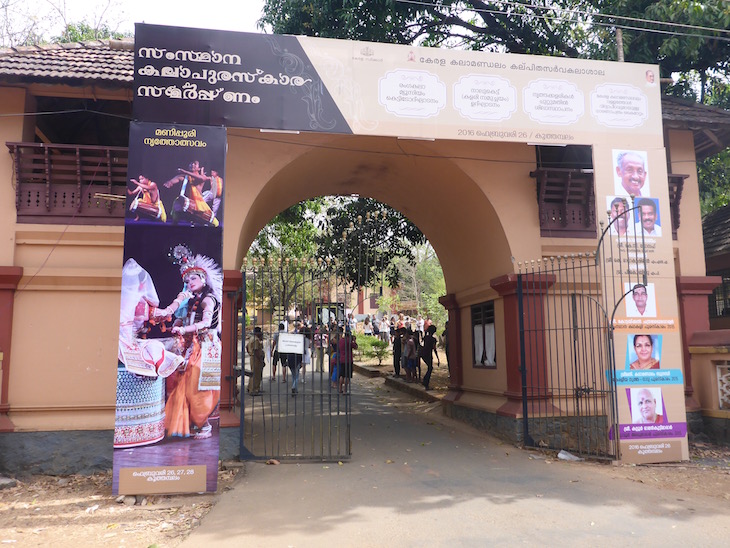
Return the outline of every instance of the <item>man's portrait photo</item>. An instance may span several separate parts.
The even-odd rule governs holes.
[[[607,201],[608,221],[611,234],[620,236],[633,235],[635,228],[630,203],[628,198],[621,196],[607,196]]]
[[[661,424],[666,422],[664,415],[662,393],[661,388],[630,388],[630,403],[632,422],[634,424]]]
[[[631,151],[613,150],[613,163],[616,172],[615,185],[615,194],[619,195],[640,196],[650,196],[647,163],[647,155],[645,151]]]
[[[624,283],[624,292],[627,294],[624,300],[626,305],[626,316],[629,318],[654,318],[657,316],[656,303],[656,296],[653,283],[649,283],[645,285],[640,283]]]
[[[644,236],[654,237],[658,237],[662,236],[662,230],[658,204],[658,200],[654,198],[641,198],[635,202],[636,206],[635,214],[637,227],[635,232],[643,231]]]

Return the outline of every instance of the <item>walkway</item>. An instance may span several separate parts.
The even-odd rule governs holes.
[[[328,547],[435,546],[460,547],[521,544],[529,546],[609,546],[638,542],[651,546],[725,546],[730,535],[730,510],[716,499],[668,491],[611,477],[611,465],[554,461],[504,443],[442,416],[438,404],[418,401],[385,385],[380,378],[366,379],[357,375],[353,393],[353,458],[348,463],[268,465],[247,462],[245,471],[182,546]]]

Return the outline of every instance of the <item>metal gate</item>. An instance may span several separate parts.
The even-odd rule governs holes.
[[[646,256],[643,234],[617,234],[613,224],[636,208],[626,208],[627,213],[619,213],[604,231],[595,252],[548,258],[519,264],[517,289],[519,308],[521,365],[523,405],[523,437],[525,445],[557,449],[563,449],[585,456],[618,459],[616,388],[615,384],[614,315],[635,284],[647,284]]]
[[[268,262],[255,260],[244,267],[239,334],[239,358],[244,374],[241,378],[240,451],[241,459],[263,459],[325,461],[349,459],[351,455],[351,420],[352,396],[348,383],[340,389],[338,375],[333,382],[333,367],[339,363],[330,344],[336,344],[343,333],[345,322],[345,302],[349,293],[334,264],[310,261],[287,261]],[[295,332],[304,343],[304,355],[278,353],[277,339],[289,341]],[[264,365],[260,387],[256,386],[256,363],[250,352],[255,344],[250,342],[258,337],[263,347]]]

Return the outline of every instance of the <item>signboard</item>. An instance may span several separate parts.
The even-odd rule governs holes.
[[[425,138],[577,144],[620,142],[629,130],[633,136],[646,136],[645,146],[662,146],[662,121],[656,66],[563,58],[477,52],[315,38],[216,31],[137,24],[136,31],[134,118],[147,120],[281,130]]]
[[[304,355],[304,334],[279,333],[277,350],[281,354],[295,354]]]
[[[666,154],[663,148],[622,149],[617,141],[616,145],[594,148],[597,198],[605,225],[613,222],[609,232],[611,253],[605,253],[603,259],[607,286],[603,289],[614,295],[619,302],[614,319],[617,400],[619,424],[618,433],[623,461],[639,463],[663,462],[688,459],[687,431],[681,342],[666,167]]]

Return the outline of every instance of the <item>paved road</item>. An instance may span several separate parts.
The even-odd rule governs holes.
[[[246,470],[182,546],[314,547],[343,546],[353,547],[502,546],[519,544],[529,546],[612,546],[630,544],[653,546],[726,546],[730,535],[730,508],[716,499],[662,490],[611,476],[611,465],[560,462],[516,448],[441,416],[437,405],[414,401],[408,396],[385,387],[382,380],[357,377],[354,389],[353,459],[341,465],[334,463],[267,465],[247,462]]]

